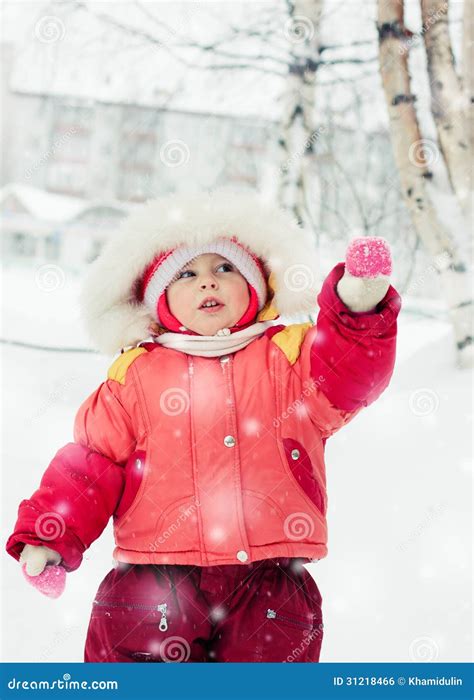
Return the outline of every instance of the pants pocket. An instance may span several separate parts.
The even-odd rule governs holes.
[[[137,603],[133,601],[118,601],[102,599],[94,601],[88,632],[86,647],[89,657],[95,656],[94,661],[136,661],[140,660],[161,661],[161,647],[166,638],[169,626],[167,622],[168,618],[155,606]],[[162,610],[166,610],[168,603],[162,603]],[[187,655],[188,650],[184,648],[183,657]]]
[[[285,628],[292,641],[291,650],[287,644],[287,654],[283,661],[288,663],[295,662],[319,662],[323,633],[322,616],[319,611],[314,611],[311,616],[304,617],[287,610],[281,610],[277,612],[272,610],[267,610],[267,619],[274,621],[275,628],[283,632]],[[277,632],[272,630],[271,625],[268,625],[269,635],[272,636]],[[300,632],[296,633],[292,629],[291,634],[289,628],[295,628]]]
[[[85,648],[85,662],[175,662],[204,661],[206,656],[204,639],[212,625],[206,621],[206,608],[201,606],[191,578],[177,567],[160,568],[137,565],[132,570],[110,573],[100,586],[93,604]]]
[[[302,613],[287,606],[276,609],[268,608],[264,611],[265,619],[263,627],[263,639],[265,643],[264,651],[265,661],[296,662],[315,662],[319,661],[322,639],[322,617],[319,609]]]
[[[228,613],[218,622],[213,641],[214,660],[224,662],[319,662],[322,639],[322,619],[321,598],[315,582],[299,562],[293,561],[288,566],[262,565],[256,568],[235,591],[229,603]]]

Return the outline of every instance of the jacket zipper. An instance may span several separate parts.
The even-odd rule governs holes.
[[[161,612],[161,617],[159,625],[160,631],[165,631],[168,629],[167,612],[167,605],[166,603],[150,606],[144,604],[132,603],[123,603],[94,600],[93,603],[95,605],[109,607],[122,607],[139,609],[144,610],[157,611]]]
[[[313,629],[313,623],[307,622],[290,617],[277,612],[272,609],[267,609],[266,616],[269,619],[275,619],[284,621],[292,623],[302,627],[306,629]]]

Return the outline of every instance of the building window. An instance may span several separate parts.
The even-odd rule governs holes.
[[[12,255],[20,257],[35,257],[37,250],[37,239],[32,235],[20,232],[16,232],[12,234]]]
[[[49,260],[58,260],[60,256],[60,236],[58,232],[54,232],[44,238],[44,250],[45,258]]]
[[[245,124],[233,124],[229,136],[229,140],[225,155],[226,165],[224,179],[231,182],[253,186],[257,186],[258,182],[258,162],[264,155],[266,148],[266,140],[264,130],[260,128]]]
[[[47,181],[47,186],[50,191],[83,197],[86,191],[89,151],[94,113],[92,108],[65,104],[56,104],[52,132],[49,148],[46,157],[49,163]]]
[[[160,116],[156,110],[149,110],[134,108],[124,108],[119,141],[120,147],[118,189],[118,199],[130,201],[143,201],[152,195],[157,144],[157,133]]]

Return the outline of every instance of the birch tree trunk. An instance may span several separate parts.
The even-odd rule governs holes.
[[[463,30],[463,64],[462,79],[465,103],[467,106],[467,125],[469,144],[469,160],[472,166],[474,155],[474,3],[470,0],[465,0],[464,5]],[[472,187],[472,172],[471,170],[471,189]],[[471,200],[471,212],[472,210],[472,198]]]
[[[422,23],[432,101],[431,109],[436,126],[440,150],[444,159],[451,184],[463,211],[469,219],[471,200],[471,193],[469,148],[466,118],[466,106],[459,78],[456,72],[449,32],[448,15],[449,3],[445,0],[421,0]]]
[[[427,183],[433,176],[428,167],[426,145],[422,139],[414,105],[415,97],[411,92],[408,68],[408,43],[406,39],[408,32],[404,25],[404,9],[403,0],[378,0],[378,22],[380,71],[388,108],[392,145],[401,183],[402,192],[416,232],[433,261],[435,269],[439,276],[453,326],[457,350],[457,362],[459,367],[469,367],[473,365],[472,306],[468,272],[452,238],[439,219],[429,195]]]
[[[305,198],[311,161],[317,134],[315,128],[315,101],[316,79],[319,57],[319,22],[323,4],[322,0],[288,0],[288,20],[284,28],[285,35],[291,47],[287,81],[283,101],[283,113],[278,144],[279,179],[278,200],[281,205],[291,210],[299,222],[303,223],[307,217]]]

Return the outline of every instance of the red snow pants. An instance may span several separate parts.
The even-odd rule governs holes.
[[[109,572],[100,585],[94,601],[85,644],[84,662],[319,662],[323,632],[321,596],[314,579],[303,565],[311,560],[304,558],[279,558],[259,561],[246,565],[229,565],[202,567],[187,565],[161,565],[120,564]]]

